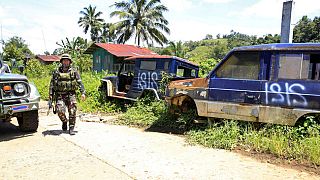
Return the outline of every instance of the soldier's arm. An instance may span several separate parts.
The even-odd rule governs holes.
[[[76,78],[76,80],[80,89],[81,94],[84,94],[85,96],[85,89],[82,81],[79,73],[78,72],[78,71],[75,72]]]

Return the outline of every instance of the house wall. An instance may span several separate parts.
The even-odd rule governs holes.
[[[114,71],[113,67],[115,59],[115,57],[111,54],[105,50],[103,49],[98,49],[93,52],[93,70],[96,71],[101,72],[103,70],[107,71],[112,72]]]
[[[102,70],[107,71],[111,73],[117,73],[120,69],[122,60],[124,60],[124,58],[122,57],[117,57],[105,50],[106,49],[98,48],[100,49],[96,49],[93,53],[93,71],[101,72]],[[134,64],[128,64],[126,63],[122,71],[129,71],[133,72],[134,70]]]

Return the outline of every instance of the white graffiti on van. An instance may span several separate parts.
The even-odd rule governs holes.
[[[140,73],[139,71],[138,76],[138,87],[141,89],[149,88],[158,89],[158,86],[156,82],[158,78],[158,74],[155,72],[150,73],[152,72],[144,72]]]
[[[281,85],[277,83],[273,83],[271,84],[265,83],[266,104],[269,104],[269,94],[276,94],[276,96],[272,96],[271,100],[271,103],[274,103],[285,104],[289,106],[306,106],[309,104],[308,103],[305,97],[304,97],[299,93],[297,93],[297,91],[302,92],[300,91],[305,91],[306,87],[301,84],[297,83],[294,83],[290,85],[289,83],[284,83],[285,87],[281,87]],[[283,92],[282,89],[286,89]]]

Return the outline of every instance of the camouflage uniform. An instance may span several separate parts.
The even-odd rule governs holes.
[[[67,107],[69,115],[69,127],[73,129],[75,125],[76,119],[77,104],[76,97],[76,91],[79,87],[82,94],[85,94],[85,90],[79,74],[75,69],[70,66],[67,70],[64,70],[63,66],[58,67],[53,73],[51,81],[50,80],[49,94],[56,102],[56,112],[57,112],[60,119],[63,123],[67,123],[68,121],[68,120],[65,113]],[[67,129],[62,128],[65,130]],[[71,58],[70,61],[71,63]]]

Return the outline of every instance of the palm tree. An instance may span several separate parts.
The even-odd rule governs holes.
[[[170,33],[170,29],[167,27],[168,21],[164,18],[163,13],[164,11],[168,11],[167,7],[161,4],[161,0],[130,0],[128,1],[117,2],[111,6],[114,6],[117,10],[111,13],[109,17],[117,16],[121,20],[115,24],[116,32],[117,37],[118,35],[118,43],[124,43],[134,36],[135,43],[139,46],[141,41],[145,41],[149,45],[154,43],[154,41],[162,45],[168,42],[167,38],[165,36],[161,31],[163,31],[168,34]]]
[[[86,35],[88,31],[90,28],[90,34],[92,41],[96,41],[98,39],[99,33],[100,31],[101,33],[102,24],[103,26],[104,20],[98,17],[100,17],[102,13],[100,11],[96,13],[96,7],[92,7],[90,4],[89,7],[85,7],[84,10],[80,11],[80,14],[84,15],[82,16],[84,17],[80,17],[78,22],[79,26],[84,28],[84,32]]]
[[[61,40],[61,42],[56,42],[57,45],[61,47],[60,48],[59,52],[65,53],[69,53],[73,56],[78,56],[82,54],[89,46],[87,39],[84,39],[80,37],[73,37],[71,42],[67,36],[65,40]]]
[[[103,43],[114,42],[116,38],[115,33],[114,24],[110,23],[104,23],[102,27],[102,29],[100,37],[99,37],[98,41]]]
[[[171,51],[171,55],[177,56],[178,57],[185,58],[186,53],[185,48],[182,42],[183,41],[179,41],[175,43],[176,42],[171,41],[170,43],[169,41],[169,51]]]

